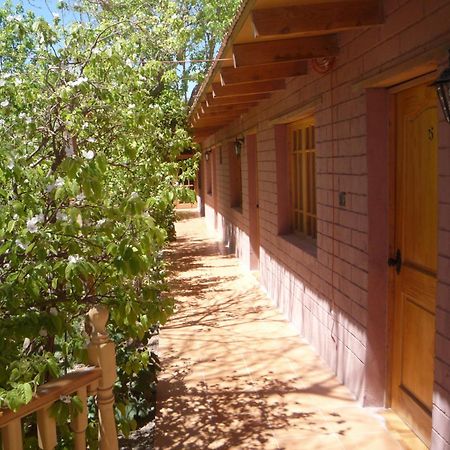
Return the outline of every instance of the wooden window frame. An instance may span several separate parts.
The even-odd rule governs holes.
[[[315,121],[314,116],[309,116],[288,124],[288,137],[287,141],[288,147],[289,169],[290,211],[291,233],[316,242],[317,236],[317,214],[316,183],[316,153],[315,130]]]

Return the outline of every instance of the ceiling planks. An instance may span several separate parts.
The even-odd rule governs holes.
[[[224,86],[235,84],[262,81],[297,76],[303,75],[307,74],[307,61],[291,61],[278,63],[236,68],[232,67],[223,67],[220,73],[221,83]]]
[[[352,28],[377,25],[383,22],[383,12],[380,0],[350,0],[346,1],[312,4],[301,4],[293,6],[279,7],[256,10],[252,11],[251,15],[255,36],[263,37],[292,34],[309,34],[341,31]]]
[[[330,56],[335,56],[338,52],[337,35],[323,35],[325,36],[306,37],[259,42],[236,44],[233,47],[233,58],[235,67],[241,67],[254,65],[267,64],[286,61],[302,60]]]
[[[284,79],[277,80],[271,80],[247,83],[225,86],[223,86],[219,83],[212,83],[213,97],[215,98],[250,94],[265,93],[272,92],[278,90],[284,89],[286,86]]]

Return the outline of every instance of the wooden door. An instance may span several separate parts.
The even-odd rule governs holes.
[[[401,267],[393,267],[395,280],[395,300],[393,323],[392,385],[392,407],[426,444],[430,446],[431,432],[431,418],[434,370],[436,280],[437,262],[437,142],[437,101],[434,88],[426,86],[419,86],[399,93],[396,99],[396,180],[395,245],[392,257],[399,251],[401,256]]]
[[[258,168],[256,134],[246,136],[246,146],[248,166],[248,190],[249,212],[249,223],[250,245],[250,268],[253,270],[259,270],[260,240],[259,209]]]

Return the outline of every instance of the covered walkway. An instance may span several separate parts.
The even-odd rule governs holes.
[[[178,302],[178,311],[161,332],[160,353],[164,369],[158,387],[158,400],[156,448],[161,450],[184,449],[236,449],[245,450],[256,449],[302,450],[315,449],[338,450],[346,449],[385,450],[421,447],[393,415],[360,408],[347,390],[324,365],[307,343],[301,339],[259,288],[254,275],[242,271],[237,260],[228,254],[207,234],[203,220],[192,215],[176,224],[178,239],[168,251],[172,264],[172,286]],[[391,432],[386,431],[386,423],[390,424]]]

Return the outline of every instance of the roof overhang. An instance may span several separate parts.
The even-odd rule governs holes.
[[[309,66],[308,61],[337,56],[339,51],[337,33],[356,28],[376,26],[384,23],[382,0],[244,0],[228,33],[225,37],[218,54],[196,96],[189,115],[189,119],[194,138],[200,142],[238,118],[261,101],[267,99],[275,92],[285,88],[287,78],[307,75]]]

